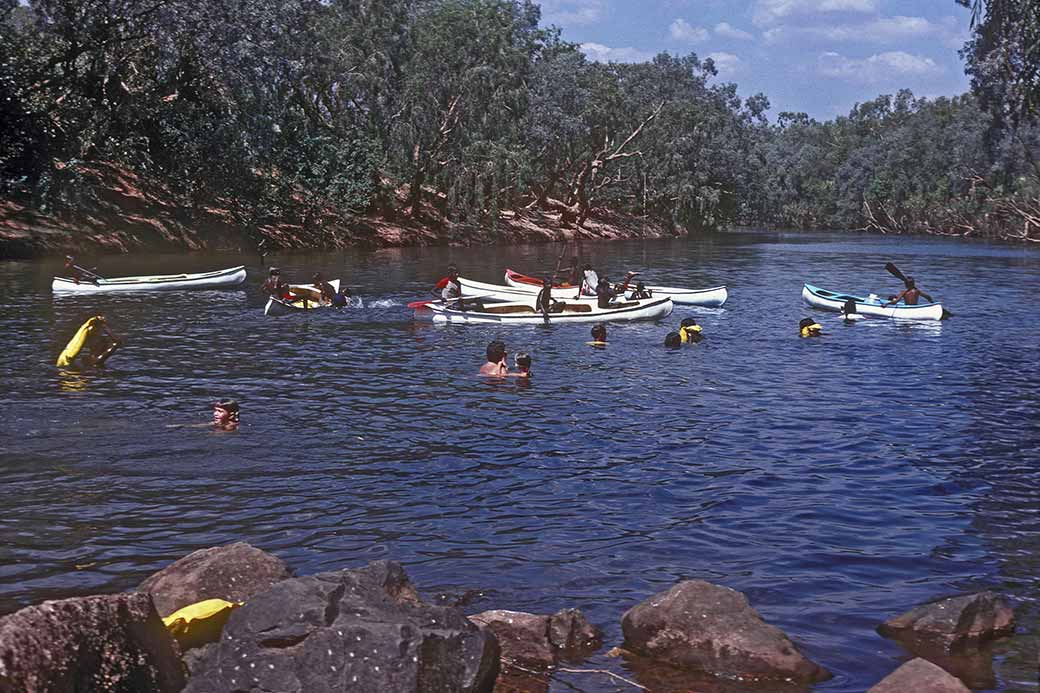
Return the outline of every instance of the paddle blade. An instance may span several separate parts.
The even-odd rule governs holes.
[[[407,304],[407,307],[411,309],[416,309],[426,307],[434,301],[430,300],[425,300],[423,301],[415,301]]]
[[[886,263],[885,268],[888,272],[897,278],[905,282],[906,278],[905,276],[893,263],[889,262],[890,263]]]

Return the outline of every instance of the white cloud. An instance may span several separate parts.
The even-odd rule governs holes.
[[[740,72],[743,67],[743,63],[737,55],[731,53],[719,51],[711,53],[705,56],[713,60],[720,74],[724,76],[731,76]]]
[[[911,54],[901,51],[891,51],[873,55],[863,59],[849,58],[835,52],[827,52],[820,55],[818,62],[818,71],[822,76],[866,84],[882,82],[894,77],[931,76],[943,71],[931,58]]]
[[[770,43],[803,41],[809,39],[838,42],[858,41],[872,43],[895,43],[909,39],[943,35],[949,32],[945,27],[921,17],[894,16],[892,17],[879,17],[873,20],[858,24],[840,24],[825,26],[795,26],[783,24],[767,30],[763,33],[765,40]]]
[[[879,6],[879,0],[757,0],[753,16],[753,22],[758,26],[767,26],[787,17],[836,12],[859,13],[872,13],[877,11]]]
[[[554,25],[563,27],[587,25],[597,23],[602,19],[604,12],[604,0],[542,0],[541,5],[542,15],[541,22],[543,26]]]
[[[696,27],[691,25],[683,19],[679,18],[672,22],[669,28],[669,33],[672,39],[685,42],[694,43],[705,41],[709,35],[707,29],[698,26]]]
[[[749,33],[733,26],[726,22],[721,22],[714,27],[714,30],[717,35],[726,38],[741,40],[752,40],[753,36]]]
[[[634,63],[650,61],[656,54],[630,47],[611,48],[602,44],[589,42],[580,45],[581,50],[591,60],[598,62],[611,62]]]

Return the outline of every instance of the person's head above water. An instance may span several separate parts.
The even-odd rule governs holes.
[[[499,363],[506,355],[506,348],[504,343],[499,340],[494,340],[487,345],[486,354],[487,361],[491,363]]]
[[[841,312],[846,315],[851,314],[857,313],[857,309],[856,304],[854,299],[850,298],[845,301],[842,307]]]
[[[594,341],[603,342],[607,342],[607,331],[604,324],[600,323],[591,328],[591,335]]]
[[[700,327],[697,323],[695,319],[691,317],[687,317],[682,320],[680,326],[683,328],[697,328],[696,331],[700,331]]]
[[[817,323],[811,318],[805,318],[800,321],[799,326],[801,336],[820,336],[823,327]]]
[[[532,362],[531,356],[524,352],[518,352],[514,358],[515,365],[518,369],[529,370]]]
[[[213,403],[213,425],[226,430],[236,428],[239,423],[240,411],[240,407],[234,399],[226,398]]]
[[[682,342],[681,337],[678,332],[671,332],[666,335],[664,342],[664,346],[669,347],[676,347],[680,346]]]

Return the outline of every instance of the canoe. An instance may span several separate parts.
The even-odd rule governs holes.
[[[667,297],[618,302],[613,308],[601,309],[591,301],[570,301],[565,303],[562,312],[548,313],[548,323],[556,324],[569,323],[644,320],[664,318],[672,312],[673,302]],[[486,306],[481,310],[462,310],[445,306],[443,302],[433,302],[415,309],[416,318],[431,319],[435,322],[511,324],[543,324],[547,319],[528,302],[499,303]]]
[[[270,296],[264,310],[264,315],[282,315],[295,312],[333,307],[329,304],[320,302],[321,290],[309,284],[307,285],[290,285],[289,290],[295,298],[291,301]],[[327,281],[337,292],[339,288],[340,279],[336,279]]]
[[[113,278],[83,279],[77,281],[71,278],[55,277],[52,282],[52,291],[62,293],[86,293],[198,289],[207,289],[237,286],[246,279],[246,270],[244,266],[239,266],[206,273],[167,275],[141,276]]]
[[[508,286],[486,283],[459,277],[463,297],[480,297],[489,301],[520,302],[533,305],[541,288],[540,284],[536,287],[525,286]],[[576,290],[572,288],[562,288],[554,287],[552,297],[558,300],[597,302],[597,296],[576,296]]]
[[[728,291],[726,286],[722,286],[699,290],[673,287],[655,286],[646,286],[652,293],[654,297],[670,297],[674,304],[708,307],[721,307],[728,298]],[[535,293],[542,287],[542,280],[507,269],[505,275],[506,284],[515,288],[533,289]],[[574,298],[577,294],[577,289],[571,285],[565,283],[558,285],[554,285],[554,290],[559,288],[561,297]],[[574,292],[568,295],[567,291]]]
[[[944,313],[943,306],[939,303],[928,303],[913,305],[900,304],[884,307],[885,302],[873,296],[867,298],[827,290],[805,283],[802,292],[803,299],[811,306],[832,311],[840,312],[846,301],[851,299],[855,302],[858,314],[870,316],[917,320],[942,320]]]

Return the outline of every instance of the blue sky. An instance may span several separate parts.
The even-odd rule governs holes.
[[[962,93],[970,88],[958,51],[969,36],[970,12],[951,0],[915,1],[867,0],[541,0],[542,23],[562,27],[564,39],[581,45],[583,50],[592,60],[632,62],[647,60],[660,51],[714,58],[721,81],[736,82],[743,97],[760,92],[770,97],[772,116],[782,111],[803,111],[820,120],[846,114],[854,104],[909,87],[917,96],[932,97]]]

